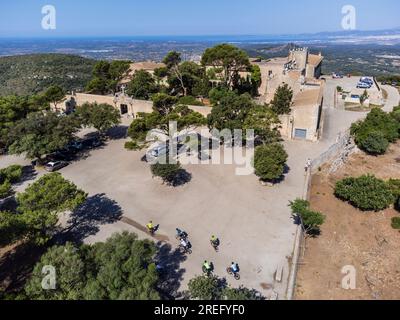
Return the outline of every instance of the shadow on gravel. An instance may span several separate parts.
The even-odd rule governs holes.
[[[112,140],[116,140],[125,139],[127,136],[128,128],[129,127],[125,126],[120,125],[122,126],[117,126],[107,131],[107,136]]]
[[[97,234],[100,230],[99,226],[114,223],[120,220],[122,216],[122,210],[116,201],[110,199],[103,194],[99,194],[87,199],[87,201],[73,212],[71,213],[67,228],[61,232],[60,237],[62,242],[69,241],[76,243],[82,243],[85,238]]]

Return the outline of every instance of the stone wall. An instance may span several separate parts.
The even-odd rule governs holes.
[[[126,95],[122,94],[118,94],[114,96],[97,95],[81,93],[77,93],[72,95],[67,96],[63,102],[56,106],[52,105],[52,109],[60,111],[64,111],[68,110],[68,105],[80,106],[85,103],[95,103],[100,104],[104,103],[109,104],[113,106],[122,112],[121,106],[126,106],[127,110],[126,114],[132,116],[136,117],[138,113],[151,113],[153,110],[153,103],[150,101],[133,99]],[[201,106],[187,106],[192,110],[200,113],[207,118],[207,115],[211,113],[211,107]]]

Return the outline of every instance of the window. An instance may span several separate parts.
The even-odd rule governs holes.
[[[307,137],[307,130],[305,129],[295,129],[295,138],[300,139],[306,139]]]

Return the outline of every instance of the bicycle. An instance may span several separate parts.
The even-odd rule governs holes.
[[[213,248],[215,251],[216,252],[220,251],[219,250],[219,247],[220,243],[218,239],[214,240],[215,241],[211,240],[210,239],[210,243]]]
[[[191,255],[192,254],[192,250],[190,245],[185,246],[181,245],[179,245],[179,249],[182,254],[187,254]]]
[[[229,275],[233,275],[235,280],[240,280],[240,276],[239,272],[234,272],[232,268],[233,267],[229,267],[227,268],[227,272]]]

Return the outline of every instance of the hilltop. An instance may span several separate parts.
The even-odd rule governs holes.
[[[9,95],[13,94],[22,95],[27,95],[40,92],[52,85],[58,85],[63,87],[66,91],[83,89],[86,83],[90,80],[93,65],[95,64],[95,60],[72,55],[60,54],[33,54],[29,55],[24,55],[4,57],[0,57],[0,95]]]

